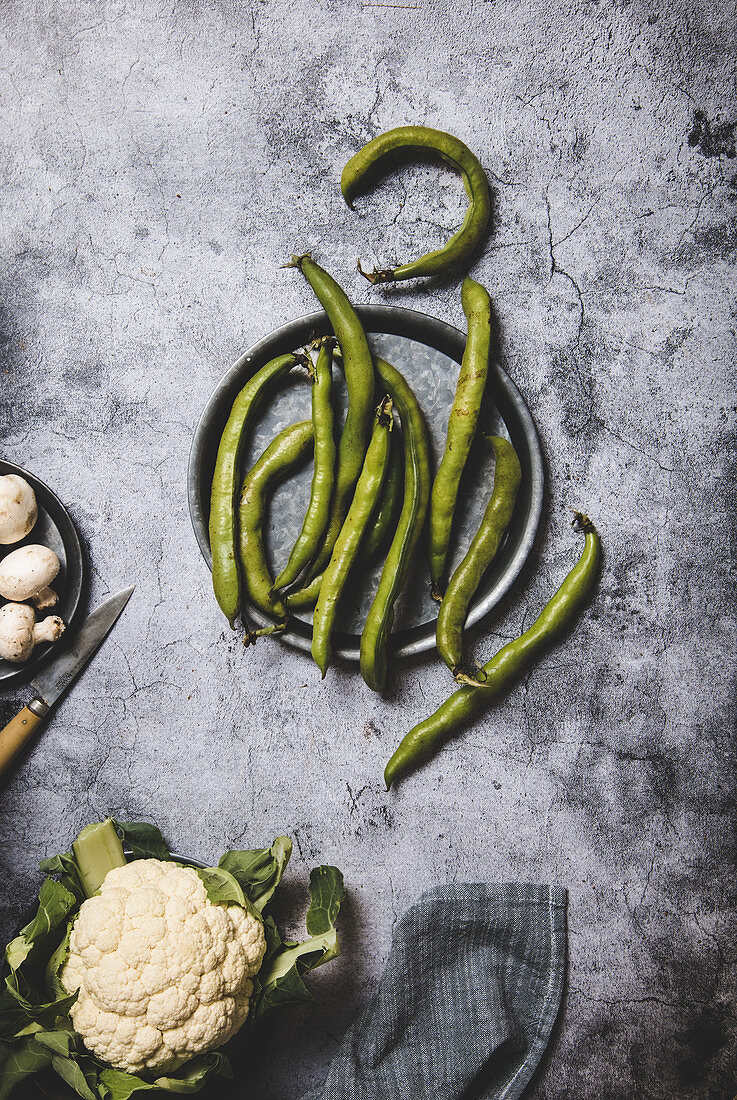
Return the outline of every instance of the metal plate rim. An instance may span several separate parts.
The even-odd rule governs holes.
[[[211,429],[211,423],[230,391],[237,392],[244,367],[255,360],[265,362],[286,350],[292,350],[305,343],[308,333],[332,332],[325,311],[316,311],[286,323],[264,336],[242,354],[217,383],[198,420],[190,449],[187,474],[187,492],[190,517],[196,540],[205,562],[211,568],[207,519],[200,492],[202,479],[201,468]],[[503,573],[486,593],[472,604],[467,619],[467,626],[477,625],[507,593],[518,576],[533,546],[542,514],[544,483],[544,468],[542,451],[535,422],[518,388],[498,361],[494,358],[495,383],[517,419],[526,445],[530,468],[530,497],[522,531],[513,554]],[[447,322],[407,307],[371,304],[354,307],[368,333],[389,333],[415,339],[443,352],[460,365],[467,335]],[[435,620],[412,628],[418,635],[390,649],[393,658],[416,656],[435,649]],[[355,634],[334,638],[333,651],[335,657],[355,665],[359,662],[359,638]],[[281,636],[281,640],[291,647],[309,653],[311,630],[310,623],[295,617],[296,629]],[[262,626],[268,625],[268,619],[250,606],[248,618]]]

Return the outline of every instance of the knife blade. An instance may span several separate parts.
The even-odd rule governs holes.
[[[62,650],[31,682],[30,686],[34,693],[34,699],[16,715],[0,732],[0,777],[39,726],[51,708],[79,676],[105,639],[124,609],[134,590],[132,586],[113,595],[91,613],[76,633],[70,645]]]
[[[49,709],[80,674],[104,640],[124,609],[134,590],[132,586],[117,593],[96,608],[86,619],[77,633],[71,646],[66,648],[37,675],[30,685],[39,700]]]

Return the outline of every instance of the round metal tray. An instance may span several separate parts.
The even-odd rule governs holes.
[[[64,621],[69,632],[74,628],[81,608],[81,599],[84,583],[84,558],[78,534],[66,507],[46,484],[21,467],[0,459],[0,475],[15,474],[24,478],[35,491],[38,508],[38,518],[30,534],[18,543],[0,547],[0,558],[23,545],[38,544],[50,547],[59,557],[61,568],[53,586],[59,597],[59,604],[47,614],[59,614]],[[0,659],[0,690],[4,690],[34,675],[64,641],[54,643],[45,643],[35,648],[31,658],[22,664],[16,664]],[[7,602],[0,597],[0,605]]]
[[[520,458],[523,475],[519,496],[509,531],[469,610],[468,625],[473,625],[486,616],[512,586],[532,548],[541,513],[544,477],[541,450],[534,421],[519,391],[497,362],[491,363],[486,399],[459,499],[453,535],[452,567],[462,558],[488,500],[493,480],[492,449],[482,441],[485,433],[508,435]],[[443,452],[447,423],[466,340],[465,334],[447,323],[407,308],[374,305],[356,308],[374,350],[399,368],[413,388],[425,413],[436,461]],[[316,312],[279,327],[244,353],[218,384],[200,418],[192,443],[188,473],[188,495],[191,520],[203,558],[211,565],[208,531],[210,489],[220,437],[237,394],[254,371],[274,357],[299,348],[312,338],[332,332],[326,313]],[[418,567],[397,604],[391,650],[394,657],[413,655],[434,649],[437,606],[431,599],[427,569]],[[300,528],[308,498],[311,472],[306,470],[276,491],[266,533],[267,548],[276,569],[284,562]],[[382,562],[374,567],[355,569],[340,608],[339,627],[333,638],[333,655],[346,661],[358,663],[361,622],[370,604]],[[310,415],[309,387],[294,374],[296,380],[268,406],[247,445],[243,468],[248,468],[278,430]],[[280,637],[287,644],[309,652],[311,641],[310,616],[292,618],[289,629]],[[254,609],[249,609],[249,618],[265,626],[267,621]]]

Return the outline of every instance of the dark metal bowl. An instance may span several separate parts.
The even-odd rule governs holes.
[[[448,414],[466,341],[465,334],[445,322],[406,308],[372,305],[356,309],[373,346],[406,375],[424,409],[436,456],[442,453]],[[486,394],[494,409],[486,411],[482,430],[507,433],[519,456],[524,476],[510,529],[469,610],[468,625],[474,625],[487,615],[512,586],[532,548],[541,515],[544,479],[542,455],[534,421],[518,389],[497,362],[491,364]],[[193,438],[188,468],[188,495],[191,520],[203,558],[211,565],[208,531],[210,489],[220,437],[237,394],[254,371],[274,357],[299,348],[312,338],[332,332],[326,313],[317,312],[281,326],[247,350],[221,380],[204,409]],[[391,649],[395,657],[418,654],[434,648],[436,616],[427,585],[419,570],[407,596],[400,599]],[[470,464],[468,476],[488,487],[464,492],[457,516],[455,562],[461,557],[489,498],[491,488],[489,447],[482,456]],[[367,585],[365,596],[351,598],[333,640],[333,654],[347,661],[359,662],[360,620],[365,613],[377,572],[363,571],[360,581]],[[283,496],[279,513],[280,524],[270,523],[270,536],[285,556],[299,529],[304,502],[289,511],[297,490],[291,489],[292,497]],[[295,617],[282,637],[286,643],[309,652],[312,631],[309,618]],[[270,430],[255,432],[247,463],[252,461],[275,431],[291,421],[270,411],[263,417]],[[291,420],[302,419],[310,413],[306,397]],[[249,609],[249,618],[265,626],[267,621],[254,609]]]
[[[0,475],[15,474],[24,478],[34,490],[38,507],[38,518],[30,534],[16,544],[0,547],[0,558],[18,548],[30,544],[40,544],[50,547],[59,557],[61,568],[53,587],[59,596],[59,603],[54,609],[38,617],[43,618],[47,614],[61,615],[70,635],[78,619],[84,583],[84,559],[78,534],[68,511],[53,491],[42,481],[21,467],[0,459]],[[11,663],[0,658],[0,690],[5,690],[21,681],[31,678],[64,642],[64,636],[59,642],[42,644],[36,647],[29,661],[19,664]],[[0,605],[8,602],[0,598]]]

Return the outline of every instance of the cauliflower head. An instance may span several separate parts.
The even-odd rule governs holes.
[[[238,1031],[248,1016],[254,978],[261,965],[267,947],[261,922],[237,904],[212,905],[195,869],[153,859],[141,859],[109,871],[98,894],[83,902],[70,936],[69,954],[60,976],[67,991],[80,993],[70,1012],[74,1026],[90,1052],[114,1067],[131,1073],[171,1071],[195,1055],[220,1047]]]

